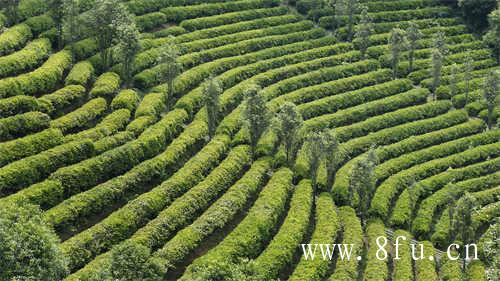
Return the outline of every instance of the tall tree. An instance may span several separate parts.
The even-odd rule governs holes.
[[[319,167],[326,153],[325,148],[325,134],[322,132],[311,132],[306,138],[303,149],[304,149],[307,155],[309,167],[310,176],[313,188],[315,191],[317,188],[317,175]]]
[[[7,17],[8,19],[8,23],[11,25],[15,24],[19,21],[18,6],[20,2],[20,0],[0,0],[0,8],[6,10]]]
[[[125,82],[126,86],[129,86],[131,82],[133,73],[133,62],[136,56],[140,49],[140,45],[139,38],[140,34],[131,15],[127,14],[125,18],[121,20],[122,23],[117,27],[118,47],[118,52],[120,55],[122,63],[122,75]]]
[[[94,8],[88,13],[87,23],[90,34],[97,42],[97,44],[101,58],[103,70],[109,68],[112,57],[111,46],[116,43],[118,32],[118,26],[122,25],[122,19],[127,18],[128,12],[120,0],[95,0]]]
[[[468,102],[470,89],[470,82],[472,78],[472,72],[474,68],[472,58],[468,55],[467,55],[464,66],[465,68],[464,76],[465,86],[465,104],[469,103]]]
[[[350,173],[349,182],[349,201],[351,202],[351,206],[356,209],[359,217],[365,225],[368,218],[368,212],[371,200],[375,187],[374,172],[375,168],[378,163],[378,159],[373,146],[368,152],[366,156],[356,162]]]
[[[335,177],[336,170],[342,153],[339,148],[339,143],[336,136],[334,130],[329,130],[324,133],[324,143],[325,157],[327,177],[327,188],[330,188],[333,184]]]
[[[410,225],[409,226],[411,230],[411,223],[413,220],[416,204],[418,200],[418,190],[419,186],[417,182],[414,180],[412,180],[412,181],[408,187],[407,190],[409,198],[409,203],[410,217],[409,221]]]
[[[499,1],[497,9],[491,12],[488,17],[489,27],[488,31],[485,35],[484,37],[484,41],[488,43],[494,51],[495,56],[497,60],[497,64],[500,64],[500,1]]]
[[[63,22],[65,9],[64,8],[64,0],[49,0],[48,2],[49,8],[49,10],[54,21],[56,29],[57,41],[57,45],[58,49],[62,49],[63,45]]]
[[[475,232],[472,220],[472,216],[475,211],[477,207],[477,201],[470,193],[466,192],[458,201],[454,210],[453,214],[452,233],[456,233],[456,238],[464,245],[469,244],[473,242],[475,236]],[[462,256],[466,257],[465,256],[464,247],[462,247]],[[464,271],[466,263],[464,260],[463,267]]]
[[[209,133],[209,137],[212,138],[215,134],[220,113],[220,109],[219,96],[223,91],[221,83],[218,79],[214,77],[209,77],[206,81],[204,85],[203,91],[205,99],[205,104],[207,115],[207,124]]]
[[[360,7],[359,0],[336,0],[335,3],[335,9],[336,17],[341,16],[345,16],[347,19],[348,36],[346,40],[351,41],[353,37],[353,28],[355,21],[355,16],[358,12],[359,14]]]
[[[446,197],[449,222],[449,229],[448,236],[451,240],[454,235],[453,228],[452,230],[453,220],[453,215],[455,211],[457,198],[456,199],[457,195],[454,188],[450,188],[447,192]],[[449,186],[453,183],[448,183]]]
[[[5,204],[1,205],[0,218],[0,280],[38,280],[42,281],[57,280],[62,280],[68,272],[67,267],[68,261],[59,248],[60,242],[58,237],[51,228],[44,220],[40,208],[30,205],[24,205]]]
[[[406,36],[406,32],[399,28],[394,28],[391,32],[389,40],[390,48],[390,54],[391,64],[393,71],[393,79],[397,79],[398,75],[398,68],[400,57],[402,52],[407,49],[408,43]]]
[[[457,95],[459,90],[458,87],[458,82],[459,84],[458,78],[459,68],[457,64],[455,62],[451,67],[451,73],[450,84],[449,84],[451,95],[453,96]],[[467,104],[467,100],[466,99],[465,104]]]
[[[288,102],[283,104],[280,108],[276,118],[278,127],[277,130],[277,134],[281,143],[282,143],[285,149],[287,166],[291,167],[293,166],[293,162],[295,158],[297,150],[301,142],[301,138],[298,133],[301,128],[303,123],[303,119],[297,108],[295,104]]]
[[[443,62],[443,56],[441,52],[438,48],[434,48],[432,52],[432,66],[431,70],[432,76],[432,90],[433,100],[436,100],[437,96],[436,95],[437,90],[441,83],[441,79]]]
[[[360,50],[363,58],[365,58],[367,48],[370,46],[370,41],[369,37],[373,34],[374,28],[371,17],[368,13],[368,8],[365,6],[362,7],[361,18],[360,23],[356,26],[355,39]]]
[[[74,43],[78,40],[80,33],[80,29],[78,20],[79,12],[79,0],[63,0],[63,13],[64,15],[62,21],[62,28],[64,40],[67,44],[69,44],[73,59],[74,62],[75,60]]]
[[[447,55],[449,51],[448,47],[446,43],[446,36],[444,32],[440,31],[436,33],[435,33],[433,37],[433,47],[438,49],[443,55]]]
[[[243,120],[245,125],[248,129],[250,134],[250,139],[252,150],[255,154],[256,147],[259,140],[262,135],[268,127],[270,123],[269,113],[264,99],[260,94],[260,86],[254,84],[249,86],[245,93],[246,98],[245,105],[245,109],[243,113]]]
[[[488,115],[488,126],[491,130],[493,126],[494,109],[496,104],[497,97],[499,96],[500,86],[500,72],[494,70],[489,72],[485,79],[484,83],[483,92],[483,96],[485,100],[487,105]]]
[[[167,91],[165,99],[168,108],[169,107],[173,98],[175,93],[174,84],[176,78],[182,71],[182,64],[178,60],[180,54],[180,50],[178,46],[173,42],[173,36],[168,43],[163,46],[159,57],[157,62],[165,65],[165,71],[159,74],[163,76],[161,80],[166,81],[167,85]]]
[[[413,72],[415,56],[415,51],[417,47],[417,43],[415,43],[423,37],[423,33],[419,30],[417,25],[415,22],[411,21],[406,31],[407,36],[409,44],[409,73]]]

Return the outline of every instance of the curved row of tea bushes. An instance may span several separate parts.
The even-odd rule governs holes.
[[[418,245],[415,246],[415,256],[420,258],[417,260],[415,260],[415,266],[414,264],[415,272],[415,280],[422,281],[440,281],[439,276],[436,270],[437,268],[435,254],[435,249],[432,243],[428,241],[418,242],[423,245],[423,248]],[[423,249],[422,260],[420,259],[421,249]]]
[[[39,105],[36,98],[31,96],[16,96],[8,98],[0,99],[0,118],[3,118],[32,111],[35,111],[39,109]]]
[[[187,19],[199,18],[244,10],[263,8],[267,8],[280,5],[280,0],[242,0],[238,1],[231,1],[219,3],[207,3],[189,6],[168,7],[159,10],[167,16],[168,21],[173,22],[180,22]]]
[[[342,224],[342,244],[345,249],[352,245],[350,258],[338,258],[335,266],[335,270],[328,280],[331,281],[357,280],[358,276],[358,268],[359,262],[356,258],[361,255],[364,246],[363,235],[363,230],[360,219],[356,216],[355,210],[348,206],[339,207],[339,214]]]
[[[124,3],[130,12],[135,14],[140,15],[156,11],[164,7],[175,6],[183,6],[194,5],[204,3],[211,3],[224,2],[228,0],[168,0],[132,0]]]
[[[70,52],[66,51],[61,51],[52,55],[42,66],[31,72],[19,75],[19,76],[2,79],[0,81],[0,98],[3,98],[16,95],[33,95],[41,93],[49,92],[54,89],[63,78],[65,70],[70,67],[72,60]]]
[[[32,38],[32,34],[31,29],[28,25],[24,24],[19,24],[9,28],[0,35],[0,55],[5,55],[15,51],[23,46],[27,42]]]
[[[48,129],[41,132],[6,142],[0,143],[0,167],[12,162],[28,156],[34,155],[58,145],[63,143],[63,136],[60,130],[54,129]]]
[[[413,263],[411,249],[410,244],[410,240],[413,238],[411,234],[403,230],[398,230],[394,232],[393,240],[395,241],[398,237],[405,237],[399,240],[399,245],[398,249],[397,256],[393,252],[392,255],[393,267],[392,271],[392,275],[394,280],[403,281],[410,281],[414,280]]]
[[[461,137],[465,137],[473,134],[480,133],[485,127],[484,121],[476,120],[467,121],[465,118],[464,123],[434,131],[425,134],[412,137],[390,145],[380,147],[375,150],[379,163],[384,163],[384,162],[394,158],[399,157],[407,153],[456,139]],[[360,155],[339,168],[336,174],[336,180],[332,188],[332,192],[335,194],[346,194],[348,188],[351,169],[354,167],[356,161],[359,161],[363,155]]]
[[[92,89],[90,90],[89,94],[91,98],[101,97],[103,98],[110,99],[114,97],[118,92],[120,85],[121,80],[119,75],[113,72],[106,72],[98,77],[95,82]]]
[[[88,61],[82,61],[75,64],[68,74],[65,79],[65,85],[77,85],[88,86],[91,81],[92,81],[95,71],[93,65]]]
[[[302,180],[296,187],[291,199],[289,211],[278,232],[266,248],[260,254],[255,260],[255,266],[261,278],[274,279],[278,278],[280,274],[287,266],[293,262],[297,252],[297,247],[304,239],[307,233],[313,205],[314,195],[310,180]]]
[[[127,109],[119,109],[114,111],[105,117],[101,122],[97,124],[92,128],[73,134],[65,136],[64,140],[67,142],[76,140],[86,138],[96,141],[105,137],[113,134],[125,128],[129,121],[131,117],[131,112]]]
[[[180,231],[152,256],[156,263],[166,266],[163,270],[165,273],[169,270],[176,264],[182,261],[194,250],[201,245],[204,240],[215,232],[221,229],[243,210],[251,198],[257,194],[259,190],[268,178],[267,174],[271,169],[271,158],[264,158],[258,160],[252,164],[251,168],[231,187],[198,218],[192,224]]]
[[[114,110],[123,109],[127,109],[131,112],[134,113],[140,102],[140,98],[137,92],[133,90],[127,89],[119,92],[116,97],[112,100],[111,105],[111,109]]]
[[[315,228],[309,242],[314,252],[315,248],[315,244],[333,244],[336,239],[341,227],[340,219],[337,213],[336,207],[329,193],[321,193],[316,199]],[[322,252],[315,250],[315,258],[306,260],[302,254],[299,262],[295,268],[289,279],[291,281],[307,280],[316,281],[322,280],[328,272],[331,262],[329,259],[325,259],[319,254]]]
[[[388,263],[390,257],[388,256],[391,251],[391,243],[386,234],[385,230],[385,226],[383,222],[379,219],[373,219],[368,222],[366,229],[367,246],[367,250],[366,257],[367,259],[365,268],[363,274],[364,280],[369,281],[384,281],[389,279],[390,275]],[[388,255],[384,258],[383,253],[379,253],[379,255],[377,255],[379,249],[378,245],[383,245],[384,237],[388,243],[384,246],[387,251]]]
[[[370,211],[375,216],[385,218],[389,215],[390,203],[397,194],[410,183],[411,179],[415,179],[416,180],[424,178],[445,170],[451,167],[455,168],[485,160],[486,158],[500,156],[500,142],[491,144],[478,146],[469,150],[440,159],[436,159],[410,168],[400,172],[390,177],[377,188],[372,201]]]
[[[59,116],[65,113],[67,110],[79,105],[86,97],[86,91],[84,87],[79,85],[68,85],[50,94],[44,95],[37,100],[39,106],[42,111],[52,116],[52,117]]]
[[[441,260],[440,272],[440,276],[443,281],[459,281],[464,280],[464,278],[462,268],[460,261],[456,260],[452,260],[448,259],[448,255],[444,254]],[[458,256],[458,254],[455,250],[451,250],[453,251],[450,251],[450,255],[454,257]]]
[[[0,142],[6,141],[20,137],[43,130],[49,127],[50,123],[50,117],[43,113],[34,111],[16,115],[9,117],[0,119]]]
[[[84,265],[100,254],[131,235],[153,218],[175,200],[199,182],[215,167],[228,151],[230,140],[228,136],[220,135],[215,138],[167,180],[150,191],[141,195],[136,199],[131,201],[102,221],[68,240],[62,244],[62,250],[70,256],[70,268],[78,268]],[[183,155],[191,149],[205,137],[207,133],[206,124],[191,124],[186,131],[173,141],[161,158],[149,160],[139,165],[128,173],[109,182],[109,187],[95,193],[92,197],[96,198],[95,202],[101,202],[106,206],[116,189],[121,190],[132,189],[138,185],[147,183],[153,177],[164,177],[165,170],[180,160],[178,155]],[[103,254],[68,279],[72,280],[94,275],[101,269],[102,261],[110,258],[108,254]],[[97,247],[95,241],[99,242]]]
[[[150,93],[145,96],[139,104],[135,113],[135,119],[144,116],[149,116],[156,119],[160,117],[161,114],[166,110],[166,106],[165,101],[166,98],[164,93]]]
[[[17,161],[0,168],[0,194],[9,194],[20,190],[25,187],[42,180],[51,173],[60,168],[82,160],[89,157],[93,154],[93,146],[90,140],[85,139],[75,142],[64,144],[45,151],[40,153]]]
[[[49,40],[45,39],[38,39],[29,43],[21,50],[17,52],[13,53],[9,55],[0,57],[0,76],[1,78],[9,76],[13,76],[33,68],[40,64],[42,61],[48,57],[51,51],[51,44]]]
[[[50,126],[53,128],[57,128],[65,133],[73,131],[80,128],[84,128],[92,121],[97,119],[104,115],[108,107],[106,100],[102,98],[96,98],[89,101],[81,107],[72,112],[69,113],[50,122]]]
[[[266,242],[270,240],[274,229],[278,223],[280,218],[286,211],[286,203],[292,188],[292,178],[293,174],[288,168],[282,168],[276,171],[261,192],[246,216],[230,234],[214,248],[210,250],[207,254],[195,260],[186,270],[184,274],[179,280],[193,280],[196,276],[196,268],[204,265],[205,263],[226,260],[230,261],[232,260],[236,261],[237,257],[250,257],[258,254]]]

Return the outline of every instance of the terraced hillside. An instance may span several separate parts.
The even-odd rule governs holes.
[[[23,0],[19,7],[19,23],[7,27],[0,36],[0,204],[27,202],[41,207],[44,220],[53,227],[61,240],[59,247],[69,261],[69,274],[64,280],[103,280],[113,265],[113,249],[120,245],[139,245],[148,250],[147,258],[169,280],[209,280],[239,264],[250,265],[257,280],[461,280],[464,273],[474,280],[483,280],[487,260],[470,262],[462,273],[459,262],[445,259],[411,261],[409,243],[400,246],[400,260],[378,260],[376,238],[387,235],[387,230],[423,241],[427,251],[444,250],[452,242],[450,221],[450,193],[456,202],[465,195],[475,198],[478,209],[472,217],[476,238],[482,246],[493,239],[500,213],[500,130],[487,127],[487,104],[483,100],[484,76],[500,69],[491,49],[470,31],[454,10],[437,0],[362,0],[373,22],[373,33],[364,42],[358,38],[349,41],[348,17],[333,17],[331,7],[308,11],[300,1],[285,4],[278,0],[122,0],[141,32],[140,50],[132,63],[133,83],[126,83],[119,56],[112,56],[110,68],[104,68],[96,39],[81,37],[75,45],[57,49],[53,16],[43,0]],[[304,121],[299,134],[303,137],[320,130],[334,129],[340,153],[335,156],[334,178],[327,176],[333,169],[324,162],[319,164],[317,184],[310,182],[311,167],[306,148],[299,149],[294,165],[285,165],[284,149],[275,130],[266,129],[253,152],[248,131],[241,119],[245,108],[245,95],[255,84],[270,113],[277,114],[282,106],[294,102]],[[370,155],[378,159],[374,172],[375,191],[368,205],[369,215],[366,225],[355,209],[360,205],[350,192],[354,169]],[[301,256],[300,243],[354,243],[354,253],[363,260],[307,260]],[[417,27],[422,35],[413,43],[414,53],[404,49],[394,72],[389,42],[392,28]],[[209,112],[205,104],[206,79],[216,79],[220,85],[216,135],[209,136]],[[438,88],[432,77],[434,34],[442,34],[446,50]],[[177,60],[183,71],[170,83],[165,79],[171,65],[161,60],[165,47],[176,44],[181,52]],[[79,15],[91,14],[94,1],[80,1]],[[360,14],[354,16],[354,31],[359,29]],[[498,116],[499,102],[493,112]]]

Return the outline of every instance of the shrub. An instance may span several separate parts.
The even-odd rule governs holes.
[[[67,86],[47,95],[44,95],[38,99],[40,110],[52,116],[58,116],[62,114],[67,110],[79,104],[86,96],[86,92],[84,87],[79,85],[69,85]]]
[[[383,237],[387,238],[385,230],[385,226],[381,220],[377,219],[372,219],[368,224],[366,228],[367,244],[367,257],[366,266],[364,270],[364,280],[369,281],[383,281],[388,280],[390,275],[389,271],[388,262],[389,258],[388,256],[384,259],[378,258],[384,256],[377,256],[377,241],[378,237]],[[389,239],[387,246],[390,247]],[[389,254],[390,251],[391,250],[386,248]]]
[[[6,56],[0,57],[0,77],[14,76],[23,72],[27,70],[31,69],[41,63],[44,59],[48,57],[51,50],[51,45],[49,41],[45,39],[39,39],[29,43],[25,48],[19,51]]]
[[[123,90],[112,100],[111,105],[111,109],[114,110],[122,109],[127,109],[131,112],[134,112],[138,105],[140,101],[140,98],[136,91],[127,89],[128,90]]]
[[[67,76],[65,80],[65,85],[81,85],[85,87],[89,85],[89,84],[92,80],[94,75],[94,68],[92,64],[88,61],[81,61],[73,66],[73,67]]]
[[[166,109],[165,98],[165,93],[151,93],[144,96],[143,100],[139,104],[135,113],[135,119],[143,116],[147,116],[151,117],[155,119],[159,118]]]
[[[91,100],[76,110],[50,122],[50,126],[53,128],[57,128],[65,133],[79,128],[83,128],[88,125],[89,122],[94,120],[100,117],[104,114],[107,109],[107,102],[102,98],[96,98]]]
[[[131,115],[130,111],[127,109],[120,109],[113,112],[108,115],[98,124],[94,127],[77,133],[65,136],[64,140],[67,142],[85,138],[88,138],[94,141],[96,141],[104,137],[109,136],[113,134],[126,127],[130,119]]]
[[[42,66],[31,72],[20,75],[16,77],[11,77],[0,80],[0,98],[17,95],[33,95],[50,91],[54,89],[63,78],[64,72],[71,64],[71,54],[67,51],[61,51],[52,55]]]
[[[39,109],[39,104],[36,98],[29,96],[15,96],[8,98],[0,99],[0,118],[2,118],[37,110]]]
[[[24,136],[48,128],[50,121],[50,117],[44,113],[38,112],[29,112],[17,115],[1,119],[0,120],[0,141],[4,141]]]
[[[0,35],[0,55],[5,55],[10,53],[18,49],[24,45],[28,41],[32,38],[32,34],[31,30],[29,26],[25,24],[20,24],[9,28]]]
[[[120,76],[113,72],[106,72],[98,77],[91,90],[89,93],[90,97],[93,98],[100,97],[109,99],[113,98],[118,91],[120,87]]]
[[[36,154],[60,144],[63,142],[63,136],[60,130],[54,129],[48,129],[36,134],[29,135],[25,137],[10,141],[0,143],[0,167],[19,159]]]
[[[437,272],[436,271],[437,266],[436,265],[435,250],[431,242],[427,241],[419,242],[419,243],[423,244],[423,259],[415,260],[415,276],[416,280],[421,280],[438,281],[440,280]],[[421,248],[417,245],[415,248],[417,249],[415,255],[416,256],[420,255],[420,250]],[[430,260],[430,256],[432,256],[434,260]]]
[[[412,259],[410,246],[410,242],[409,240],[413,237],[407,232],[402,230],[398,230],[394,232],[393,239],[397,239],[398,236],[402,236],[406,238],[405,240],[400,240],[401,244],[399,245],[398,258],[400,259],[396,259],[396,257],[393,257],[393,276],[394,280],[403,281],[409,281],[414,280],[412,264]],[[427,280],[426,278],[422,280]]]
[[[147,116],[141,116],[136,118],[131,122],[127,125],[126,130],[132,133],[136,136],[140,135],[143,132],[149,127],[157,121],[157,118],[149,116],[145,115]]]

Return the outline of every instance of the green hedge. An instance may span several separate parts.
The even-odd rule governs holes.
[[[266,8],[280,5],[280,0],[242,0],[240,1],[231,1],[219,3],[211,3],[188,6],[170,7],[161,9],[161,12],[167,16],[168,21],[175,22],[180,22],[187,19],[199,18],[221,14],[226,13],[253,9]]]
[[[157,121],[157,117],[146,116],[142,116],[137,118],[136,118],[127,125],[126,130],[127,131],[132,133],[136,136],[140,135],[142,133],[149,127]]]
[[[38,112],[29,112],[1,119],[0,120],[0,142],[9,140],[24,136],[32,133],[40,131],[49,127],[50,121],[50,117],[44,113]]]
[[[444,281],[462,281],[464,277],[462,271],[461,265],[459,261],[449,260],[447,254],[444,254],[441,261],[440,273],[441,279]],[[449,253],[454,257],[458,256],[458,253],[453,250]]]
[[[165,93],[151,93],[144,96],[143,100],[139,104],[135,113],[135,119],[143,116],[149,116],[156,119],[160,117],[162,113],[166,110],[165,97]]]
[[[309,242],[314,249],[314,244],[332,244],[336,240],[341,228],[341,223],[334,204],[332,198],[329,193],[321,193],[316,199],[315,227],[310,242]],[[323,259],[320,255],[319,257],[320,252],[316,251],[317,256],[313,259],[306,260],[302,254],[300,260],[289,279],[291,281],[299,281],[308,280],[312,281],[321,280],[327,276],[331,261],[328,259]]]
[[[435,249],[432,243],[428,241],[418,242],[423,245],[423,259],[419,259],[415,261],[415,279],[419,281],[438,281],[440,280],[437,272],[436,271],[437,267],[436,262]],[[420,251],[420,246],[416,244],[416,251],[415,256],[419,256],[421,252]],[[433,260],[430,260],[429,256],[433,256]]]
[[[500,143],[483,145],[446,157],[429,161],[400,172],[392,176],[382,183],[377,189],[372,200],[370,210],[371,214],[385,219],[389,214],[390,203],[400,191],[409,185],[412,179],[418,180],[446,170],[451,167],[456,168],[484,160],[489,157],[494,157],[500,155]],[[419,232],[414,230],[414,233],[418,234]]]
[[[271,167],[271,158],[263,158],[253,163],[251,168],[244,175],[244,176],[225,192],[224,195],[213,204],[198,218],[190,225],[179,232],[151,257],[159,264],[165,265],[164,273],[169,270],[176,264],[182,261],[206,239],[212,234],[222,228],[234,218],[246,205],[252,197],[256,195],[267,178],[267,172],[269,172]],[[213,223],[215,219],[218,223]]]
[[[173,6],[185,6],[192,5],[209,2],[223,2],[228,0],[203,0],[205,1],[199,0],[133,0],[125,2],[125,4],[129,11],[137,15],[141,15],[149,12],[153,12],[158,10],[164,7]]]
[[[379,219],[372,219],[367,225],[366,229],[367,245],[367,257],[366,266],[364,270],[364,280],[369,281],[384,281],[389,280],[390,275],[389,271],[388,262],[390,258],[389,256],[391,244],[390,240],[386,237],[385,227],[384,223]],[[385,259],[381,259],[377,257],[377,252],[378,248],[377,243],[377,239],[380,237],[385,237],[387,240],[386,250],[387,248],[388,255]],[[379,240],[379,244],[384,241]],[[379,257],[383,257],[382,253]]]
[[[143,226],[176,199],[202,180],[211,169],[219,163],[229,149],[230,138],[226,136],[217,136],[197,154],[184,165],[173,175],[167,180],[147,193],[142,194],[134,200],[130,201],[122,208],[92,227],[73,237],[62,244],[63,251],[71,257],[70,266],[81,267],[99,254],[133,234],[138,229]],[[122,177],[109,182],[108,192],[114,192],[113,184],[117,186],[119,190],[132,190],[135,186],[143,184],[156,177],[165,177],[165,169],[179,161],[179,156],[187,153],[202,139],[207,135],[207,129],[205,124],[201,122],[191,124],[186,131],[173,141],[168,150],[158,159],[145,162]],[[84,278],[95,274],[102,270],[102,263],[98,261],[109,259],[109,254],[103,254],[69,279]],[[100,199],[104,202],[101,206],[106,205],[106,200]],[[99,241],[98,248],[93,242]],[[96,193],[95,197],[99,199],[100,194]]]
[[[111,105],[111,109],[114,110],[123,109],[127,109],[131,112],[135,112],[135,110],[139,104],[140,100],[140,98],[137,92],[133,90],[129,89],[127,89],[119,92],[117,96],[112,100]]]
[[[96,141],[105,137],[113,134],[125,128],[130,120],[131,114],[128,109],[119,109],[114,111],[108,115],[99,123],[94,127],[74,134],[66,135],[63,141],[68,142],[80,139],[87,138]]]
[[[255,260],[255,266],[258,272],[263,279],[276,279],[287,265],[292,263],[298,252],[297,247],[304,239],[307,233],[310,218],[312,210],[313,198],[313,189],[309,180],[302,180],[295,189],[290,202],[290,207],[287,215],[279,230],[267,247]]]
[[[467,269],[467,273],[469,280],[486,281],[486,276],[485,272],[486,272],[485,266],[482,261],[477,260],[472,262],[468,265]]]
[[[355,210],[348,206],[339,207],[339,214],[342,224],[342,245],[353,245],[350,259],[342,259],[338,258],[336,263],[335,270],[328,280],[332,281],[357,280],[358,276],[358,266],[359,262],[356,258],[361,255],[364,243],[363,238],[363,230],[360,219],[357,216]]]
[[[108,107],[106,100],[102,98],[96,98],[89,101],[81,107],[76,110],[50,122],[50,126],[53,128],[57,128],[66,133],[80,128],[84,128],[92,121],[104,115]]]
[[[4,118],[18,114],[39,110],[39,104],[36,98],[29,96],[15,96],[8,98],[0,99],[0,118]]]
[[[464,123],[421,135],[414,136],[396,143],[380,147],[374,150],[381,164],[390,159],[398,157],[407,153],[452,140],[481,132],[485,127],[484,121],[476,120],[466,121],[467,116],[464,114]],[[348,189],[350,172],[355,163],[365,156],[361,155],[348,162],[339,169],[336,174],[336,180],[332,188],[332,192],[335,194],[345,194]]]
[[[387,82],[379,81],[382,83],[371,86],[364,87],[360,89],[319,99],[303,104],[298,105],[298,109],[301,113],[304,119],[308,119],[317,116],[333,112],[366,102],[372,101],[377,99],[386,97],[410,90],[412,88],[412,84],[410,80],[402,79]]]
[[[32,41],[26,47],[19,51],[6,56],[0,57],[0,77],[14,76],[23,72],[31,69],[39,65],[42,61],[48,57],[51,50],[51,43],[46,39],[40,39]]]
[[[29,135],[25,137],[10,141],[0,143],[0,167],[12,162],[28,156],[36,154],[60,144],[63,142],[63,137],[61,131],[54,129],[49,129],[35,134]]]
[[[430,117],[426,119],[419,120],[404,124],[380,130],[359,138],[352,139],[341,145],[340,149],[344,151],[342,158],[339,160],[339,164],[343,164],[347,159],[355,157],[368,150],[373,145],[386,145],[398,142],[409,137],[427,133],[452,126],[467,121],[468,117],[466,113],[462,111],[454,111],[444,114],[438,111],[434,113],[438,117]],[[348,202],[348,190],[344,188],[335,188],[334,185],[333,194],[336,201],[340,203]],[[318,180],[323,186],[326,182],[326,178],[322,175]],[[325,174],[324,171],[319,175]],[[320,168],[324,170],[324,166]]]
[[[398,236],[402,236],[406,238],[405,240],[400,239],[399,249],[398,254],[398,260],[396,257],[392,252],[393,270],[392,277],[393,275],[394,280],[403,281],[410,281],[414,280],[412,254],[409,240],[413,238],[411,234],[403,230],[396,230],[394,234],[393,240],[397,239]]]
[[[98,77],[91,90],[89,94],[91,98],[100,97],[110,99],[114,97],[118,93],[120,86],[121,79],[119,75],[113,72],[106,72]]]
[[[77,85],[88,86],[91,81],[92,81],[94,74],[94,68],[92,64],[88,61],[81,61],[73,66],[73,67],[67,76],[65,80],[65,85]]]
[[[84,87],[79,85],[69,85],[67,86],[47,95],[44,95],[37,100],[40,105],[40,109],[44,112],[53,116],[57,116],[61,115],[67,111],[67,110],[79,105],[86,97],[86,91]]]
[[[292,173],[288,168],[283,168],[274,173],[245,217],[229,235],[214,248],[213,248],[205,255],[197,259],[188,266],[183,276],[178,280],[193,280],[196,276],[197,267],[202,267],[209,262],[212,262],[224,260],[236,262],[238,257],[247,257],[254,256],[260,252],[260,251],[272,237],[274,228],[279,222],[280,216],[285,213],[286,203],[292,188]]]
[[[75,56],[75,60],[79,61],[80,60],[84,60],[94,55],[98,52],[98,46],[96,40],[93,38],[88,38],[76,42],[71,46],[66,46],[66,49],[71,50]]]
[[[276,7],[272,8],[252,9],[239,12],[228,13],[202,18],[196,19],[184,20],[179,25],[189,31],[200,30],[224,25],[228,25],[247,20],[253,20],[272,16],[285,15],[289,10],[285,7]]]
[[[48,10],[48,6],[46,2],[47,1],[39,0],[21,0],[20,2],[19,0],[18,11],[19,15],[21,19],[25,19],[42,14]]]
[[[51,17],[48,13],[37,16],[28,18],[24,23],[28,25],[30,27],[33,34],[35,36],[39,35],[40,38],[42,38],[44,33],[52,29],[55,25],[55,23],[52,17]]]
[[[52,55],[42,66],[31,72],[19,75],[15,77],[11,77],[0,80],[0,98],[17,95],[33,95],[48,92],[56,88],[63,78],[65,70],[69,68],[71,64],[71,54],[67,51],[61,51]]]
[[[41,180],[59,168],[82,160],[90,156],[93,152],[93,146],[91,140],[82,140],[80,141],[61,145],[32,156],[17,161],[0,168],[0,194],[7,194],[12,193]]]
[[[95,153],[95,155],[98,155],[115,148],[120,146],[136,138],[136,134],[135,136],[132,132],[126,131],[122,131],[113,135],[105,137],[99,140],[94,143]]]
[[[0,55],[5,55],[10,53],[20,48],[28,41],[32,38],[32,34],[31,29],[28,25],[24,24],[19,24],[9,28],[0,35]]]

